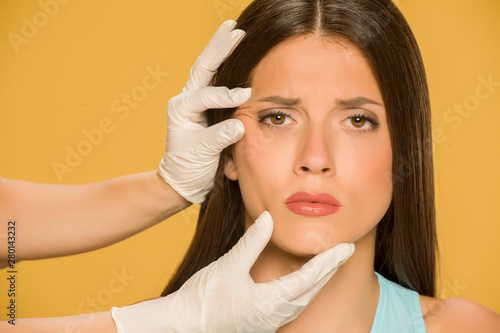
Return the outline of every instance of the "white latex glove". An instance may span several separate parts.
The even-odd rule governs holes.
[[[230,90],[226,87],[217,87],[209,86],[218,67],[229,55],[245,34],[242,30],[233,30],[236,21],[226,21],[218,29],[191,69],[190,75],[182,93],[169,100],[167,108],[167,140],[166,151],[159,167],[159,173],[166,182],[178,193],[192,203],[201,203],[212,188],[219,159],[219,155],[222,150],[242,138],[244,134],[244,127],[240,120],[230,119],[207,128],[204,111],[213,108],[230,108],[239,106],[247,101],[251,94],[251,88],[237,88]]]
[[[270,239],[273,231],[273,220],[266,210],[228,253],[195,274],[176,292],[161,298],[143,302],[121,308],[113,307],[111,311],[119,333],[180,332],[212,332],[216,333],[253,332],[274,332],[281,326],[293,320],[300,314],[337,270],[354,252],[354,244],[340,244],[314,257],[298,270],[286,276],[263,283],[255,283],[248,272]]]

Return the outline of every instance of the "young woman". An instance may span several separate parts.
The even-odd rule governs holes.
[[[127,318],[127,308],[114,310],[116,322],[120,332],[137,331],[134,327],[145,327],[152,317],[161,318],[168,309],[168,301],[184,291],[181,286],[192,283],[200,272],[213,278],[198,286],[200,290],[217,283],[223,274],[212,275],[214,267],[228,261],[223,254],[233,247],[246,230],[254,231],[263,224],[252,222],[266,209],[272,214],[275,226],[271,239],[251,268],[251,278],[259,285],[279,277],[297,268],[316,254],[343,242],[355,242],[357,251],[333,274],[326,275],[324,287],[302,313],[278,331],[349,332],[422,332],[499,331],[500,317],[487,308],[468,301],[435,299],[435,238],[429,103],[425,75],[418,48],[404,18],[390,1],[377,0],[299,1],[257,0],[248,7],[238,20],[238,28],[246,31],[245,37],[217,72],[214,86],[252,87],[252,97],[238,109],[207,113],[209,126],[231,118],[241,119],[245,127],[245,137],[221,155],[214,187],[202,205],[197,233],[185,260],[164,292],[167,297],[131,306],[136,316]],[[214,293],[211,303],[203,304],[205,312],[197,312],[197,299],[178,311],[206,315],[217,312],[221,305]],[[275,315],[283,315],[267,302],[258,306]],[[226,270],[225,277],[235,277],[236,283],[240,276]],[[411,173],[399,168],[403,164],[413,166]],[[288,298],[297,296],[292,289]],[[240,294],[246,295],[247,290],[242,288]],[[230,260],[238,263],[238,255]]]
[[[14,180],[0,179],[0,217],[18,216],[23,227],[24,242],[16,243],[24,250],[14,259],[9,258],[9,263],[14,264],[20,259],[49,257],[85,251],[119,240],[167,217],[188,205],[188,201],[201,202],[212,187],[221,149],[239,140],[244,135],[244,127],[240,120],[229,119],[207,129],[202,112],[211,107],[237,107],[249,99],[251,89],[216,87],[207,87],[213,78],[213,73],[244,35],[243,30],[233,30],[236,21],[227,21],[222,24],[194,65],[183,92],[170,100],[167,110],[168,125],[167,148],[158,170],[84,185],[66,186],[32,183]],[[188,332],[197,331],[234,332],[243,327],[246,331],[274,331],[297,316],[343,263],[353,254],[353,244],[341,244],[326,251],[307,262],[303,267],[279,280],[256,284],[249,275],[250,268],[271,237],[274,222],[268,213],[263,215],[241,239],[238,244],[221,259],[192,276],[180,291],[153,302],[144,302],[134,306],[113,310],[114,322],[109,311],[67,317],[51,318],[17,319],[10,306],[9,321],[0,322],[1,332],[49,332],[60,331],[99,332],[143,332],[153,330]],[[49,226],[65,229],[64,233],[49,235],[40,230]],[[11,244],[10,234],[0,234],[0,244]],[[92,227],[106,224],[106,232],[95,234]],[[272,307],[261,307],[270,303]],[[116,208],[125,204],[123,209]]]
[[[275,222],[275,229],[270,242],[252,268],[252,278],[257,282],[264,282],[289,272],[315,254],[342,242],[354,242],[357,250],[329,281],[314,300],[296,320],[283,327],[280,331],[349,332],[400,332],[499,331],[500,317],[487,308],[469,301],[436,299],[435,274],[437,246],[436,242],[430,114],[430,105],[424,68],[419,49],[407,22],[394,4],[386,0],[317,1],[313,0],[256,0],[238,18],[237,28],[247,31],[245,37],[217,72],[214,86],[252,87],[252,96],[242,107],[208,115],[210,125],[232,117],[240,119],[247,130],[244,138],[222,154],[214,188],[202,205],[198,228],[192,245],[178,271],[164,291],[164,295],[174,292],[194,273],[214,261],[231,248],[262,211],[269,210]],[[402,163],[413,166],[411,172],[403,172]]]

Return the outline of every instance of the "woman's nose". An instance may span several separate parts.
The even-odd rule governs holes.
[[[304,131],[300,139],[297,152],[297,156],[294,168],[295,173],[299,175],[310,174],[320,174],[326,176],[330,176],[334,175],[335,171],[332,146],[332,139],[328,134],[328,132],[323,123],[315,126],[309,126]]]

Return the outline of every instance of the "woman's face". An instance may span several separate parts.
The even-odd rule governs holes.
[[[316,254],[342,242],[355,242],[374,229],[389,207],[392,195],[392,182],[390,178],[392,163],[392,153],[386,114],[381,94],[370,67],[358,49],[349,44],[309,35],[298,37],[281,44],[263,59],[254,70],[251,86],[253,90],[249,101],[237,109],[234,116],[242,121],[246,130],[245,136],[235,145],[232,157],[226,159],[225,174],[231,179],[238,180],[245,206],[247,228],[266,209],[272,214],[275,226],[271,242],[275,246],[291,254],[306,257]]]

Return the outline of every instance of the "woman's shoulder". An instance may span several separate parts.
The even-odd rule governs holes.
[[[500,332],[500,315],[489,308],[479,303],[472,301],[458,298],[448,299],[442,299],[425,296],[420,295],[421,307],[427,333],[442,332],[482,332],[487,333],[489,332],[496,333]]]

